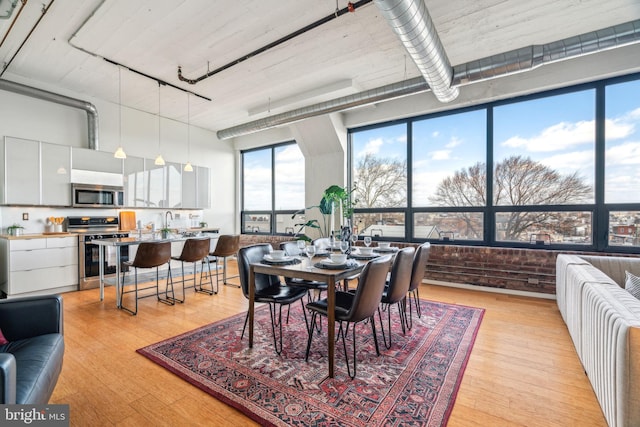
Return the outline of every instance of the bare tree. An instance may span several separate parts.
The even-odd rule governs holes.
[[[494,206],[524,206],[576,204],[586,201],[592,194],[591,186],[585,184],[577,173],[565,176],[545,165],[521,156],[512,156],[497,164],[494,173]],[[486,202],[486,165],[480,162],[470,167],[457,171],[451,176],[446,178],[438,185],[435,195],[431,198],[431,202],[440,206],[456,207],[463,206],[484,206]],[[559,220],[553,212],[509,212],[505,221],[499,221],[498,225],[507,240],[516,240],[532,225],[547,226]],[[463,216],[469,228],[473,231],[477,225],[469,218]]]
[[[406,179],[407,171],[406,161],[401,161],[376,157],[372,154],[368,153],[358,163],[355,173],[354,197],[357,201],[357,207],[370,208],[387,207],[402,207],[406,206],[407,194],[407,183]]]

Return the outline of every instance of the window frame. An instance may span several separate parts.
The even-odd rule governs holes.
[[[484,231],[482,240],[452,240],[445,243],[455,245],[502,247],[625,253],[640,253],[640,247],[609,245],[609,217],[612,211],[640,211],[640,203],[605,203],[605,121],[606,117],[605,104],[606,86],[640,80],[640,72],[628,75],[565,87],[472,106],[351,128],[347,129],[348,141],[348,182],[351,189],[353,181],[353,134],[387,126],[396,126],[403,123],[407,126],[407,207],[398,209],[405,211],[405,241],[415,243],[425,242],[442,243],[441,239],[422,239],[414,237],[413,222],[416,213],[482,212],[484,216]],[[493,173],[494,169],[493,134],[494,119],[493,111],[495,107],[582,91],[594,90],[595,115],[594,182],[594,202],[585,204],[530,206],[493,206]],[[413,172],[413,159],[412,152],[413,138],[412,131],[414,122],[446,115],[451,115],[481,109],[486,110],[486,158],[483,159],[486,166],[486,206],[468,207],[414,207],[412,199]],[[573,212],[589,212],[591,216],[591,244],[580,244],[561,242],[552,242],[544,247],[526,242],[501,241],[496,239],[496,214],[504,212],[535,212],[534,211]],[[371,213],[389,211],[383,208],[356,208],[353,213]],[[373,240],[391,240],[385,238]]]
[[[297,145],[297,141],[293,140],[254,148],[240,151],[241,163],[240,183],[241,191],[241,207],[240,214],[241,234],[272,235],[293,235],[290,233],[277,233],[277,219],[278,215],[293,215],[304,209],[304,205],[297,210],[292,209],[280,210],[275,210],[276,196],[276,172],[275,168],[276,160],[276,150],[285,146],[292,145]],[[245,210],[245,187],[244,183],[245,173],[245,163],[244,155],[247,153],[270,150],[271,154],[270,170],[271,188],[271,209],[251,210]],[[248,215],[270,215],[269,226],[269,231],[250,232],[246,230],[245,217]]]

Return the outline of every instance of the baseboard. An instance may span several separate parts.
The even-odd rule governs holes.
[[[556,294],[551,294],[523,291],[506,289],[472,285],[441,281],[431,280],[423,280],[422,283],[427,284],[441,286],[458,288],[477,291],[486,292],[505,294],[519,296],[547,299],[556,300]]]

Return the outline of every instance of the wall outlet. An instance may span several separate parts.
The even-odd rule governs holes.
[[[539,284],[539,279],[535,278],[528,278],[528,284],[537,285]]]
[[[27,213],[22,213],[22,220],[26,221],[29,220],[29,214]]]

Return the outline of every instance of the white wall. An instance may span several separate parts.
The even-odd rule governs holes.
[[[190,139],[190,149],[187,143],[187,124],[163,118],[161,122],[162,139],[160,149],[165,160],[171,162],[186,163],[188,150],[192,164],[211,168],[211,209],[184,213],[199,214],[209,226],[220,228],[222,233],[236,233],[240,226],[236,213],[236,157],[232,142],[218,140],[214,132],[191,126]],[[84,148],[88,147],[87,112],[51,102],[0,90],[0,138],[10,136]],[[129,156],[153,158],[158,154],[158,116],[125,107],[122,111],[122,145]],[[3,228],[16,222],[24,226],[27,232],[43,232],[44,220],[49,216],[66,216],[79,214],[108,215],[116,214],[116,210],[90,210],[84,213],[77,209],[29,208],[0,207],[0,224]],[[119,143],[119,106],[115,104],[68,92],[59,92],[55,88],[40,86],[27,82],[19,82],[91,103],[96,107],[99,117],[99,130],[98,147],[100,151],[114,152]],[[153,221],[162,215],[158,210],[136,210],[138,219]],[[30,213],[30,221],[22,222],[22,212]]]

